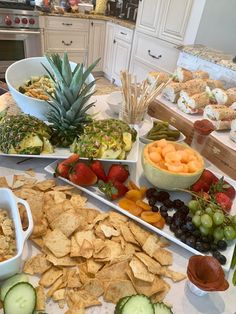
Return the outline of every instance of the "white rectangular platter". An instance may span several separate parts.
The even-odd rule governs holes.
[[[184,248],[192,253],[196,255],[205,255],[198,251],[182,242],[174,236],[174,235],[166,224],[162,230],[161,230],[144,221],[140,218],[134,215],[123,209],[119,206],[117,201],[111,201],[107,199],[104,195],[96,186],[86,187],[79,186],[64,178],[58,177],[63,181],[74,186],[84,192],[118,211],[136,221],[147,228],[158,234],[163,236],[171,241]],[[140,186],[150,187],[151,185],[145,178],[142,173],[142,166],[139,164],[130,164],[129,167],[130,177],[128,178],[135,182]],[[228,245],[227,250],[222,253],[226,257],[227,261],[223,268],[225,271],[229,271],[232,258],[236,241],[231,241]],[[179,192],[170,192],[171,199],[180,199],[186,203],[191,199],[191,195],[189,193]],[[45,171],[53,175],[58,161],[56,161],[45,167]],[[231,210],[231,214],[236,214],[236,201],[235,199]],[[236,188],[235,182],[229,178],[225,178],[226,180]],[[110,165],[106,162],[106,166]]]

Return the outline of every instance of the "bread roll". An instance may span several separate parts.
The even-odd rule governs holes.
[[[174,81],[179,82],[185,82],[189,80],[193,79],[193,75],[191,71],[180,67],[178,67],[174,73]]]
[[[162,93],[163,97],[172,102],[172,103],[176,103],[179,97],[179,94],[181,90],[185,87],[185,83],[182,83],[172,82],[166,86],[163,90]]]
[[[198,94],[204,92],[205,92],[207,85],[206,81],[201,79],[192,79],[194,80],[187,81],[183,89],[188,95],[189,96],[193,96],[191,95]]]
[[[205,107],[204,112],[204,118],[210,119],[212,121],[220,121],[218,120],[230,121],[230,124],[233,119],[236,119],[236,110],[233,110],[233,109],[223,105],[209,105]]]
[[[217,88],[224,89],[223,83],[219,80],[206,79],[208,80],[206,80],[207,84],[207,85],[211,90]]]
[[[193,71],[192,74],[194,79],[209,79],[209,73],[205,71],[201,70],[197,70],[199,71]]]

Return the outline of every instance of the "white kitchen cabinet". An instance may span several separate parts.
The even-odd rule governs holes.
[[[160,13],[161,0],[143,0],[139,2],[139,4],[138,13],[136,27],[137,30],[153,36],[157,36],[158,34],[159,17]]]
[[[89,20],[73,18],[69,17],[63,17],[45,16],[42,24],[44,28],[43,30],[44,38],[44,53],[57,53],[61,55],[65,52],[67,52],[70,60],[79,63],[83,62],[87,65],[88,52],[89,38]]]
[[[89,37],[88,58],[88,65],[92,64],[95,61],[99,58],[101,58],[100,62],[98,64],[95,68],[94,71],[99,71],[99,72],[103,71],[104,51],[105,38],[106,28],[106,21],[90,20],[89,33]]]
[[[114,45],[113,40],[114,42],[114,36],[115,26],[113,23],[109,23],[109,21],[106,26],[106,30],[105,49],[104,56],[103,71],[106,77],[107,77],[110,81],[112,77],[112,73],[113,57]]]
[[[153,38],[150,41],[150,36],[142,33],[136,32],[133,45],[132,56],[132,60],[130,68],[130,71],[137,76],[137,78],[142,80],[146,77],[148,72],[153,71],[159,71],[171,73],[175,70],[176,64],[178,58],[179,52],[176,48],[174,44],[161,40],[157,38]]]
[[[120,78],[120,70],[128,70],[129,68],[131,50],[133,37],[133,30],[111,23],[107,23],[106,36],[105,50],[104,61],[104,65],[103,70],[106,78],[107,78],[117,85],[121,85]]]
[[[206,0],[141,0],[139,6],[136,27],[137,31],[159,38],[172,43],[181,44],[183,43],[190,44],[194,43],[197,30]],[[187,43],[186,40],[186,35],[187,37]]]

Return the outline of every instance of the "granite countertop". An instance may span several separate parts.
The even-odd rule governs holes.
[[[76,13],[68,13],[66,12],[62,14],[54,12],[40,12],[40,15],[45,16],[55,16],[79,18],[84,19],[88,19],[101,20],[108,21],[127,28],[134,29],[135,27],[135,22],[134,22],[127,20],[120,19],[116,17],[112,16],[108,16],[91,13],[89,14],[74,12]]]
[[[230,69],[236,71],[236,63],[233,63],[232,58],[233,60],[234,55],[227,54],[221,51],[216,50],[202,45],[182,45],[177,48],[180,50],[187,53],[198,57],[214,63]]]

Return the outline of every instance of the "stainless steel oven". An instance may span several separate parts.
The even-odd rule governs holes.
[[[39,27],[39,19],[38,12],[31,9],[27,10],[23,10],[7,8],[1,8],[1,0],[0,2],[0,78],[4,78],[7,67],[11,64],[18,60],[29,57],[40,56],[42,52],[41,49],[41,33]]]

